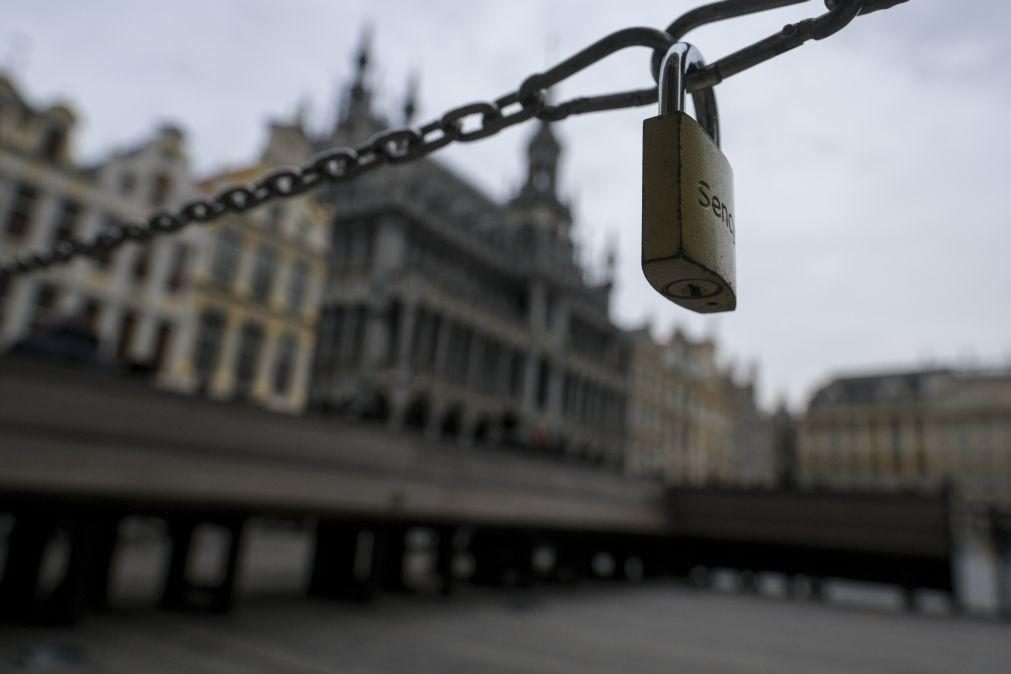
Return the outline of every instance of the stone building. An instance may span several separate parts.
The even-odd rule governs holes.
[[[836,378],[815,392],[798,427],[798,481],[803,485],[822,485],[841,488],[920,489],[949,484],[969,500],[1008,505],[1011,501],[1011,371],[963,371],[940,369]]]
[[[193,194],[187,180],[188,171],[182,132],[165,126],[152,137],[89,167],[77,164],[71,154],[75,116],[65,103],[39,108],[27,102],[11,80],[0,75],[0,255],[7,257],[26,250],[44,250],[72,237],[96,237],[109,224],[140,220],[154,209],[175,204]],[[103,355],[140,367],[157,370],[179,334],[180,323],[184,320],[187,268],[193,251],[195,234],[183,233],[142,243],[130,243],[100,260],[78,259],[67,265],[10,280],[0,290],[0,350],[56,323],[73,319],[85,323],[96,335]]]
[[[775,416],[768,414],[759,407],[757,399],[757,371],[753,368],[743,380],[739,381],[733,376],[726,376],[723,381],[724,394],[727,398],[732,430],[732,458],[726,480],[737,485],[771,487],[783,484],[783,471],[788,470],[788,458],[782,455],[782,447],[777,441],[777,422]]]
[[[629,435],[628,470],[631,474],[658,477],[672,484],[704,485],[709,484],[767,485],[774,483],[775,474],[770,423],[757,407],[753,382],[737,384],[729,372],[718,367],[714,341],[691,339],[677,329],[666,340],[656,341],[647,327],[632,333],[632,351],[629,380],[628,429]]]
[[[194,262],[185,333],[160,376],[163,384],[182,391],[201,391],[219,399],[250,400],[279,411],[298,412],[306,405],[320,295],[325,277],[328,218],[322,208],[306,195],[239,215],[226,215],[206,227],[206,238]],[[229,184],[253,182],[269,171],[271,165],[259,164],[239,170],[227,171],[201,182],[200,188],[210,195]]]
[[[557,187],[561,146],[547,124],[540,124],[528,144],[526,182],[508,203],[497,203],[440,162],[428,159],[375,172],[320,194],[334,210],[329,279],[324,295],[312,392],[313,406],[383,420],[392,426],[465,441],[518,443],[618,467],[623,462],[627,342],[609,319],[610,280],[591,281],[575,259],[572,240],[572,216]],[[363,50],[355,80],[348,89],[333,133],[320,145],[353,144],[388,124],[374,112],[367,75],[368,57]],[[409,100],[404,109],[408,116],[415,106]]]
[[[158,383],[176,390],[207,393],[217,398],[246,398],[282,411],[297,411],[305,407],[319,296],[325,274],[326,213],[306,197],[204,227],[192,227],[142,243],[129,243],[100,259],[82,258],[54,268],[16,278],[0,289],[0,352],[40,332],[70,323],[95,335],[101,358],[152,375]],[[0,78],[0,255],[7,257],[25,250],[43,250],[71,238],[92,238],[110,224],[142,221],[155,209],[177,206],[230,180],[252,180],[266,169],[260,164],[198,183],[190,172],[182,131],[165,126],[152,137],[89,167],[76,164],[70,151],[75,116],[66,104],[37,109],[27,102],[9,79]],[[292,146],[288,125],[274,125],[263,161],[278,162],[305,149]]]

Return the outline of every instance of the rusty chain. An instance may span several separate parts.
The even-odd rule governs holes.
[[[657,100],[657,86],[574,99],[558,104],[548,105],[547,90],[613,53],[635,46],[651,48],[654,82],[660,57],[689,31],[705,24],[798,3],[805,0],[722,0],[690,10],[663,30],[642,27],[626,28],[608,35],[546,71],[529,76],[517,89],[490,102],[480,101],[462,105],[419,127],[394,128],[377,134],[353,147],[338,147],[321,152],[299,167],[281,167],[252,184],[229,186],[212,197],[193,200],[174,210],[158,210],[143,223],[108,226],[94,238],[64,241],[45,252],[25,252],[0,265],[0,279],[51,267],[81,256],[101,256],[128,242],[143,241],[159,234],[177,231],[191,224],[206,223],[227,214],[240,214],[271,201],[300,195],[323,184],[345,182],[387,164],[397,164],[418,160],[453,142],[473,142],[535,117],[552,123],[573,115],[654,104]],[[884,9],[907,0],[825,0],[828,11],[818,17],[787,25],[778,33],[687,74],[687,91],[692,92],[714,86],[727,78],[813,39],[818,40],[836,33],[859,14]]]

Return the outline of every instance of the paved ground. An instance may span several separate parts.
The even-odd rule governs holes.
[[[870,672],[919,674],[988,673],[1007,671],[1011,660],[1011,633],[1007,624],[943,616],[909,615],[894,611],[697,590],[665,584],[538,589],[516,594],[468,590],[448,600],[432,597],[386,597],[371,605],[332,604],[298,599],[247,600],[229,617],[168,614],[148,609],[90,618],[80,626],[69,630],[0,628],[0,672],[175,672],[256,673],[261,672],[442,673],[661,673],[712,674],[784,672],[809,674]]]

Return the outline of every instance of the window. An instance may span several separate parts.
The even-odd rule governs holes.
[[[339,360],[344,328],[344,307],[328,307],[322,311],[320,319],[320,328],[318,346],[316,354],[318,363],[329,365]]]
[[[235,376],[235,393],[237,397],[243,398],[249,395],[256,375],[263,338],[263,331],[259,324],[252,322],[247,322],[243,327],[240,335]]]
[[[273,273],[277,263],[277,250],[271,246],[265,245],[260,247],[256,254],[254,265],[251,292],[254,301],[262,302],[268,299],[273,283]]]
[[[297,240],[306,242],[309,241],[312,224],[308,219],[303,217],[298,220],[296,227],[295,237]]]
[[[140,281],[146,278],[150,266],[151,250],[151,243],[144,243],[137,247],[133,263],[132,276],[135,281]]]
[[[218,311],[210,309],[201,314],[194,354],[194,366],[201,387],[206,387],[216,366],[225,325],[224,316]]]
[[[308,275],[308,269],[305,260],[298,260],[291,268],[287,299],[289,308],[293,313],[297,313],[301,311],[304,298]]]
[[[525,357],[524,352],[520,350],[515,350],[512,354],[510,372],[510,393],[513,398],[517,400],[521,399],[523,394],[524,379]]]
[[[168,199],[172,187],[170,177],[165,174],[158,174],[155,178],[152,185],[150,204],[153,208],[163,207]]]
[[[484,390],[494,393],[499,393],[500,378],[502,358],[502,351],[500,345],[493,339],[487,338],[484,343],[481,373],[481,385]]]
[[[113,260],[113,251],[106,250],[94,256],[99,269],[107,270],[111,267]],[[108,214],[104,219],[102,227],[99,236],[103,233],[111,230],[115,230],[123,226],[121,222],[117,217]]]
[[[47,130],[40,149],[42,158],[51,161],[59,160],[62,156],[66,142],[66,130],[59,127],[54,127]]]
[[[542,410],[546,408],[548,400],[548,391],[550,372],[550,366],[544,359],[540,359],[538,365],[538,378],[537,395],[536,400],[538,409]]]
[[[241,252],[241,235],[232,229],[222,229],[217,238],[214,259],[212,265],[212,276],[215,282],[224,286],[231,285],[236,273]]]
[[[134,174],[130,172],[123,172],[120,176],[119,192],[124,196],[128,196],[133,193],[136,185],[136,179]]]
[[[57,244],[71,240],[75,235],[77,226],[81,212],[81,207],[79,203],[72,199],[64,199],[60,205],[53,234],[53,243]]]
[[[275,204],[267,211],[266,218],[266,228],[268,232],[274,235],[278,235],[283,231],[284,213],[283,205],[279,204]]]
[[[33,328],[38,329],[46,326],[52,316],[57,304],[58,298],[58,292],[56,287],[50,283],[43,283],[38,286],[36,295],[34,316],[32,322]]]
[[[122,318],[118,335],[116,357],[120,362],[128,362],[132,360],[130,352],[137,326],[138,320],[136,314],[131,311],[127,311]]]
[[[447,372],[449,379],[458,383],[466,383],[469,361],[472,338],[472,334],[470,330],[463,326],[455,324],[449,324],[449,338]]]
[[[92,333],[97,332],[100,313],[101,309],[97,300],[93,299],[88,299],[85,303],[81,316],[84,323]]]
[[[167,282],[167,287],[170,292],[177,292],[182,288],[186,280],[187,266],[189,255],[189,249],[187,245],[182,243],[177,243],[174,248],[171,266]]]
[[[352,362],[356,362],[364,352],[367,314],[369,313],[364,305],[358,305],[353,310],[350,319],[353,325],[353,331],[349,353],[349,357]]]
[[[295,354],[295,338],[289,333],[282,336],[278,346],[277,364],[275,368],[273,379],[273,385],[274,391],[278,394],[285,394],[290,386]]]
[[[31,217],[37,197],[37,192],[32,186],[22,183],[15,188],[11,208],[8,214],[5,230],[8,236],[19,239],[24,237],[28,231]]]

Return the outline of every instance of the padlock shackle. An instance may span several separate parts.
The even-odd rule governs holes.
[[[671,46],[661,61],[658,86],[659,108],[660,115],[685,111],[686,76],[690,69],[703,67],[705,63],[699,51],[693,46],[684,42],[678,42]],[[718,112],[713,87],[709,87],[692,93],[697,120],[718,147],[720,144]]]

